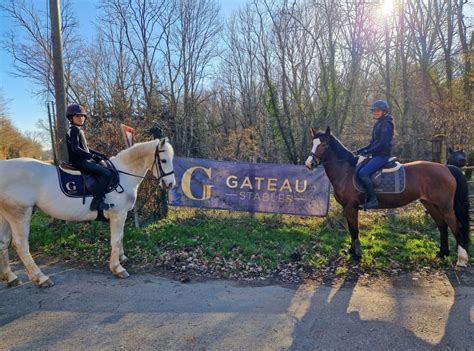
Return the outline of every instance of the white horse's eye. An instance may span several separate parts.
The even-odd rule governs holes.
[[[161,160],[162,163],[166,163],[168,161],[164,160]]]

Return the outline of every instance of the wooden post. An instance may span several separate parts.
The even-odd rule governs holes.
[[[65,138],[67,132],[66,113],[66,97],[64,75],[63,50],[61,28],[60,7],[59,0],[49,0],[50,10],[50,14],[52,37],[53,56],[54,76],[55,101],[56,109],[55,137],[57,150],[57,156],[58,160],[67,160],[67,148]]]

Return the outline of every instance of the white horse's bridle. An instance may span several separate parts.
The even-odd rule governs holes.
[[[117,172],[135,177],[150,180],[155,180],[159,181],[163,179],[165,177],[174,174],[174,168],[173,170],[169,172],[165,172],[162,166],[162,163],[166,161],[160,158],[160,153],[165,152],[165,150],[160,150],[158,145],[155,150],[155,154],[153,163],[151,167],[152,170],[155,166],[156,168],[158,177],[152,177],[142,176],[134,174],[120,170],[117,169]]]

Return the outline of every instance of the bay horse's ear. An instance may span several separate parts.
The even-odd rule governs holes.
[[[315,138],[316,134],[316,130],[312,127],[310,129],[310,133],[313,139]]]
[[[449,146],[448,151],[450,154],[454,152],[453,151],[451,147],[450,148]]]
[[[325,135],[330,135],[331,133],[330,128],[328,125],[325,133],[327,134]]]

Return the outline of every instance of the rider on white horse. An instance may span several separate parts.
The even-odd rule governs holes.
[[[9,246],[12,241],[19,257],[25,266],[29,279],[42,287],[48,287],[53,285],[52,279],[45,275],[36,264],[29,250],[29,239],[31,217],[35,207],[53,217],[68,221],[89,221],[97,219],[97,211],[90,211],[88,207],[84,206],[82,198],[66,196],[61,189],[58,177],[57,167],[40,161],[28,158],[0,160],[0,281],[6,280],[10,287],[21,283],[20,279],[12,272],[9,262]],[[110,161],[122,175],[120,181],[123,192],[111,192],[106,196],[116,205],[103,213],[109,221],[111,236],[110,270],[119,278],[125,278],[129,275],[121,263],[127,260],[123,247],[124,227],[128,212],[133,208],[138,194],[138,187],[144,179],[156,179],[161,187],[169,189],[176,185],[173,166],[174,150],[166,138],[162,138],[135,144],[135,145],[122,151],[118,155],[111,157]],[[153,175],[146,175],[149,170]]]
[[[90,206],[90,211],[107,210],[115,205],[104,202],[105,195],[108,185],[112,179],[113,175],[112,171],[101,165],[101,161],[108,158],[104,154],[89,148],[82,128],[87,118],[86,110],[81,105],[75,104],[70,104],[67,109],[67,118],[71,124],[67,136],[67,145],[70,164],[81,171],[96,175],[98,176],[98,185],[94,191],[94,196]]]

